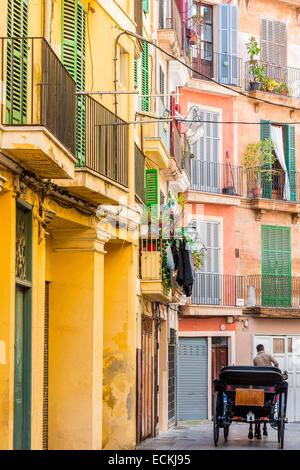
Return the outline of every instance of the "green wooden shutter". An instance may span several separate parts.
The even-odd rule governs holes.
[[[6,86],[6,124],[26,124],[27,110],[27,91],[28,69],[28,43],[27,39],[28,33],[28,0],[8,0],[7,31],[7,54],[6,61],[7,65]]]
[[[291,201],[296,201],[297,197],[296,178],[296,151],[295,130],[295,126],[289,125],[286,128],[286,158],[287,168],[289,176]]]
[[[143,10],[145,13],[149,13],[149,0],[142,0]]]
[[[134,87],[137,88],[138,86],[138,60],[134,60]]]
[[[291,306],[291,301],[291,236],[289,227],[271,226],[262,226],[262,306]]]
[[[158,216],[159,214],[160,195],[159,190],[159,169],[145,169],[145,202],[147,207],[151,209],[152,214]]]
[[[86,13],[82,4],[77,0],[63,0],[62,5],[62,61],[66,68],[76,82],[77,91],[81,91],[85,90],[85,59],[86,37]],[[77,96],[76,126],[76,153],[79,167],[85,163],[86,128],[86,123],[85,96]]]
[[[271,178],[267,176],[266,172],[263,171],[261,174],[262,195],[265,199],[266,198],[272,199],[272,180]],[[261,140],[265,140],[269,138],[270,138],[271,132],[271,125],[270,121],[267,121],[261,120],[260,132],[261,134]],[[262,168],[266,170],[271,170],[271,165],[266,165]]]
[[[150,111],[150,99],[149,95],[150,90],[149,77],[149,48],[148,43],[144,42],[143,46],[142,59],[142,111]]]

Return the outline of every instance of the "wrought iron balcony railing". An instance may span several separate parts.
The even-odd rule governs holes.
[[[288,201],[300,201],[300,172],[285,172],[279,169],[273,170],[261,168],[246,169],[247,197],[253,199],[259,198],[283,200]]]
[[[90,169],[126,187],[128,186],[128,124],[94,99],[89,96],[84,96],[84,121],[83,126],[85,130],[84,138],[77,144],[81,146],[81,150],[84,155],[81,165]]]
[[[196,272],[192,296],[191,303],[195,305],[233,306],[247,308],[259,307],[288,308],[300,308],[300,277],[288,275],[283,276],[273,275],[255,275],[241,276],[204,273]]]
[[[244,276],[226,275],[196,272],[194,284],[191,303],[197,305],[243,306],[245,305],[246,280]]]
[[[75,155],[75,118],[76,96],[76,84],[55,53],[44,38],[22,37],[13,37],[9,38],[0,38],[1,124],[9,126],[43,126],[61,142],[67,150]]]
[[[243,167],[231,165],[230,163],[224,163],[204,162],[193,158],[190,163],[191,167],[191,188],[195,190],[206,192],[241,196],[243,193]]]
[[[200,45],[190,45],[190,55],[191,65],[194,71],[192,73],[192,78],[206,80],[213,79],[220,83],[240,87],[242,86],[242,59],[236,56],[232,56],[227,54],[212,52],[205,50]]]
[[[247,306],[253,306],[287,308],[300,308],[300,277],[288,275],[283,276],[267,275],[254,275],[250,276],[247,276]]]
[[[283,96],[298,98],[300,97],[300,68],[289,67],[285,67],[261,61],[256,61],[255,68],[259,67],[263,74],[262,79],[254,81],[255,70],[253,73],[253,65],[250,61],[245,63],[245,82],[246,90],[251,91],[259,90]]]

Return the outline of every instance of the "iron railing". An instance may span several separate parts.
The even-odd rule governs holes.
[[[139,147],[135,144],[135,193],[139,198],[142,202],[145,202],[145,157]]]
[[[163,10],[163,3],[160,9],[159,20],[159,29],[165,29],[174,30],[181,50],[183,45],[183,25],[180,13],[177,5],[175,0],[170,0],[170,17],[165,17]]]
[[[212,52],[204,50],[200,45],[191,45],[190,47],[191,65],[193,70],[191,78],[207,80],[213,79],[220,83],[240,87],[242,86],[242,59],[236,56],[232,56],[227,54]]]
[[[85,96],[85,157],[84,166],[126,187],[128,186],[128,124],[119,117],[110,111],[94,99],[89,96]]]
[[[273,307],[292,308],[300,308],[300,277],[288,275],[284,276],[266,275],[253,275],[251,276],[247,276],[247,300],[246,305],[251,306]]]
[[[263,307],[286,308],[300,308],[300,277],[288,275],[284,276],[270,275],[251,275],[245,276],[227,275],[196,272],[191,302],[194,305],[236,306],[237,307]]]
[[[243,167],[239,166],[231,165],[231,163],[220,163],[208,162],[192,159],[191,162],[191,187],[193,190],[197,190],[205,192],[217,193],[222,194],[237,195],[241,196],[243,193]]]
[[[273,199],[291,201],[300,201],[300,172],[285,172],[279,169],[267,169],[258,167],[245,170],[246,175],[247,197],[252,199],[259,198]]]
[[[256,84],[253,78],[252,67],[252,62],[245,62],[245,84],[246,90],[250,91],[259,90],[283,96],[294,97],[298,98],[300,95],[300,68],[289,67],[285,67],[261,61],[256,61],[256,66],[261,66],[264,70],[264,78]]]
[[[0,49],[1,111],[1,124],[11,126],[42,126],[46,128],[71,152],[75,155],[75,119],[76,97],[76,84],[55,53],[44,38],[22,37],[14,37],[10,38],[0,38]]]
[[[192,295],[192,304],[199,305],[210,305],[233,306],[243,306],[245,298],[245,276],[226,275],[196,272]]]

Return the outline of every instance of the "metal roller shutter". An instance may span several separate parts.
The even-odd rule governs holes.
[[[202,420],[208,418],[208,347],[206,338],[179,338],[178,365],[178,404],[177,417],[179,421],[192,420]]]

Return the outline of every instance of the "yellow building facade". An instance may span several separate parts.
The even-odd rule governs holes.
[[[124,125],[113,131],[100,127],[104,122],[129,121],[134,118],[132,94],[75,95],[82,91],[115,91],[131,91],[133,81],[133,64],[136,46],[134,38],[120,34],[121,28],[135,31],[132,2],[23,1],[15,2],[1,0],[2,19],[1,32],[1,39],[2,76],[0,192],[1,285],[0,354],[0,449],[77,449],[132,448],[135,444],[135,403],[136,337],[138,248],[137,224],[127,212],[117,218],[116,211],[96,209],[104,204],[123,209],[133,205],[135,199],[133,127]]]

